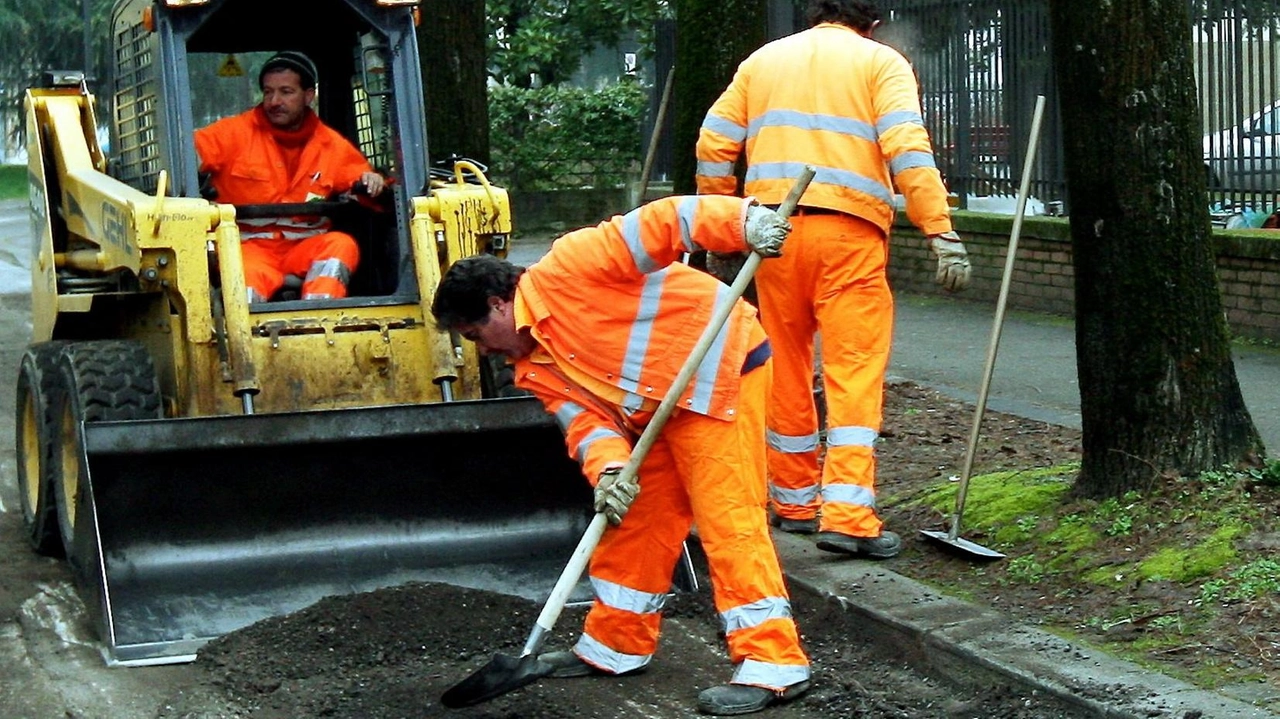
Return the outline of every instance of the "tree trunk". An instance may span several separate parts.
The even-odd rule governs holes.
[[[767,27],[766,0],[675,0],[676,18],[676,57],[671,109],[674,113],[672,189],[678,194],[696,193],[694,152],[699,130],[707,111],[729,83],[739,63],[765,42]]]
[[[1056,70],[1060,91],[1074,258],[1078,367],[1083,427],[1083,461],[1075,492],[1085,497],[1113,497],[1175,475],[1191,475],[1227,464],[1256,463],[1264,449],[1242,398],[1230,352],[1230,340],[1221,302],[1201,161],[1199,119],[1191,56],[1191,24],[1186,0],[1050,0]]]
[[[490,158],[486,74],[486,33],[484,3],[467,0],[434,0],[430,5],[430,22],[424,22],[417,32],[424,86],[430,159],[434,162],[455,155],[479,161],[487,166]]]

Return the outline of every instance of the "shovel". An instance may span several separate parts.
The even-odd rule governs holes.
[[[922,536],[971,559],[988,561],[1005,558],[1004,554],[960,537],[959,532],[981,424],[994,367],[1011,280],[1012,271],[1029,189],[1029,185],[1037,148],[1045,100],[1044,96],[1038,96],[1014,216],[994,322],[977,400],[974,419],[967,446],[956,499],[956,505],[949,531],[921,530]]]
[[[513,657],[500,654],[441,695],[441,703],[450,709],[475,705],[532,683],[552,673],[555,668],[538,660],[538,652],[557,621],[571,591],[578,581],[607,526],[605,514],[596,513],[549,596],[519,656]],[[721,303],[634,447],[618,481],[634,476],[682,394],[739,299],[751,281],[763,257],[752,251],[730,287],[728,301]],[[785,218],[791,214],[814,175],[814,170],[807,166],[777,211]]]

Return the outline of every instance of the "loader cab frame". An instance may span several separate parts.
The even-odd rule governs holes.
[[[334,227],[355,236],[361,252],[360,266],[352,277],[349,298],[323,301],[327,306],[393,304],[414,300],[419,295],[414,276],[410,230],[413,195],[426,193],[429,179],[422,85],[412,10],[408,7],[382,7],[369,0],[214,0],[204,5],[168,8],[151,0],[120,0],[112,17],[117,46],[134,50],[115,54],[110,90],[117,118],[112,122],[109,167],[114,176],[141,191],[155,194],[160,169],[167,170],[171,196],[202,197],[193,131],[219,118],[242,112],[262,100],[256,77],[263,61],[277,50],[296,50],[307,54],[318,68],[315,108],[321,119],[351,141],[380,173],[394,181],[382,198],[383,211],[372,211],[353,202],[320,203],[319,211],[332,219]],[[240,216],[269,214],[272,206],[238,207]],[[253,308],[257,311],[290,309],[291,302],[273,302]]]

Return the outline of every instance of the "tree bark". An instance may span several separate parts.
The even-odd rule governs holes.
[[[696,164],[694,152],[699,130],[707,111],[729,83],[739,63],[765,42],[767,29],[767,3],[763,0],[675,0],[676,18],[676,57],[671,109],[674,113],[672,188],[678,194],[696,193],[695,176]]]
[[[433,162],[455,155],[478,161],[488,166],[490,158],[484,4],[473,0],[433,0],[430,6],[430,22],[419,27],[418,40],[424,87],[430,157]]]
[[[1227,464],[1256,463],[1265,450],[1243,401],[1230,352],[1230,341],[1217,282],[1200,147],[1199,119],[1191,56],[1191,23],[1186,0],[1050,0],[1055,65],[1060,90],[1074,260],[1077,348],[1083,431],[1083,465],[1076,483],[1077,495],[1099,498],[1116,496],[1170,477],[1191,475]]]

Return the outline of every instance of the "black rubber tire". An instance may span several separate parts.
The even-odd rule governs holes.
[[[51,468],[54,460],[55,427],[58,420],[52,399],[55,385],[56,362],[66,342],[52,341],[31,345],[22,356],[16,389],[15,439],[16,443],[17,483],[25,533],[33,549],[43,556],[62,556],[63,548],[57,521],[56,502]]]
[[[59,355],[55,375],[56,383],[55,461],[51,463],[57,508],[57,524],[67,558],[75,559],[77,515],[91,497],[82,497],[83,479],[87,474],[80,451],[80,427],[82,422],[151,419],[162,418],[161,396],[153,362],[148,352],[140,343],[123,340],[69,343]]]

